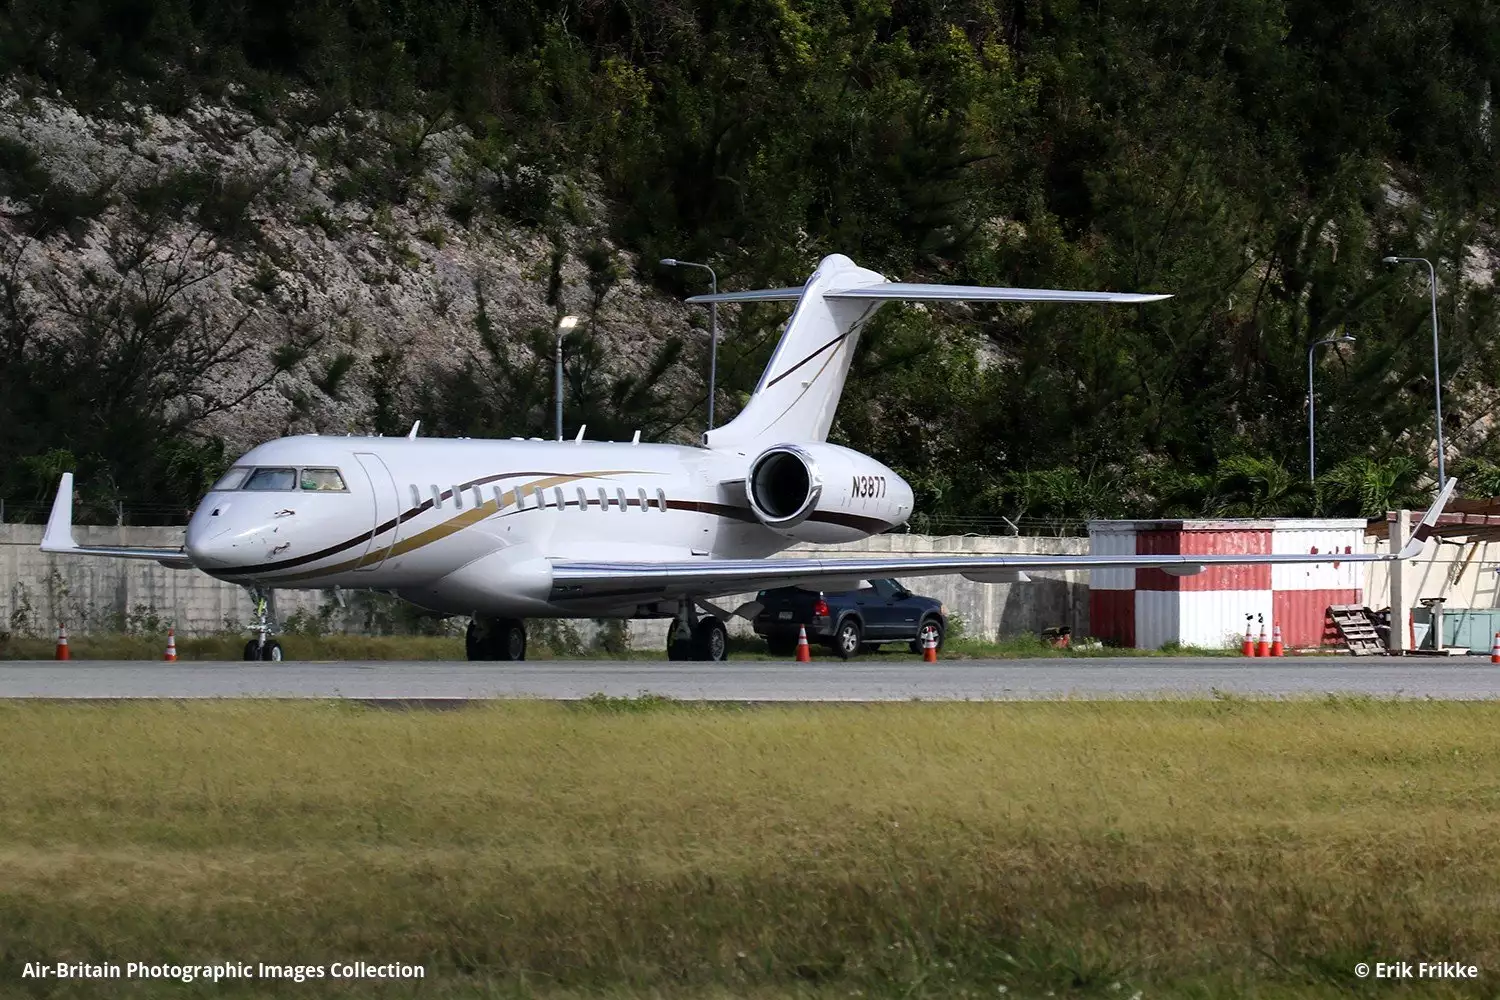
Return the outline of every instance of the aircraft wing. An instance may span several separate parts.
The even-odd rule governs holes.
[[[84,546],[78,544],[73,534],[72,514],[73,500],[73,473],[62,473],[58,491],[51,510],[40,548],[43,552],[153,560],[171,568],[180,569],[194,568],[185,551],[177,549],[130,547]]]
[[[1091,569],[1157,568],[1174,575],[1193,575],[1213,566],[1261,564],[1360,563],[1414,559],[1420,553],[1458,482],[1449,478],[1432,507],[1425,514],[1399,554],[1344,554],[1182,555],[1173,554],[1095,555],[1010,555],[922,558],[879,557],[716,560],[650,563],[630,562],[554,562],[551,599],[559,602],[613,598],[642,601],[684,596],[705,598],[789,586],[815,587],[824,590],[851,589],[853,580],[959,574],[977,582],[1024,582],[1031,571]]]

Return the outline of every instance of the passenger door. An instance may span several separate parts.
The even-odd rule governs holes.
[[[360,571],[373,571],[383,564],[396,540],[400,530],[400,497],[393,477],[385,463],[374,453],[356,453],[356,457],[370,484],[373,507],[373,535],[365,550],[365,557],[356,569]]]
[[[916,626],[915,620],[908,624],[903,621],[905,610],[897,595],[902,592],[890,579],[871,580],[872,590],[860,592],[872,595],[865,599],[867,619],[870,623],[866,634],[883,639],[903,639],[915,634]]]

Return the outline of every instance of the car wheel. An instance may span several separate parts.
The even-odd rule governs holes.
[[[862,637],[862,630],[858,621],[852,617],[848,617],[840,624],[833,643],[833,651],[843,659],[847,660],[858,655],[861,649]]]
[[[926,640],[930,637],[934,638],[938,649],[942,648],[945,632],[941,619],[933,618],[928,618],[923,620],[919,628],[917,637],[909,643],[909,648],[912,653],[920,655],[924,653]]]

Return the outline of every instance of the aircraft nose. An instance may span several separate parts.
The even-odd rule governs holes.
[[[226,517],[221,516],[223,504],[215,503],[210,499],[202,504],[191,519],[185,535],[185,548],[192,562],[200,568],[207,569],[231,565],[231,527]]]
[[[214,525],[206,529],[194,525],[189,527],[185,540],[185,548],[194,565],[204,569],[224,567],[230,565],[230,551],[229,532]]]

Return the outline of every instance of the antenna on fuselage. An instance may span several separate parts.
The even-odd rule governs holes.
[[[575,443],[582,443],[587,424],[582,424],[575,438]]]
[[[410,441],[416,438],[419,430],[421,421],[420,420],[416,420],[407,436]]]

